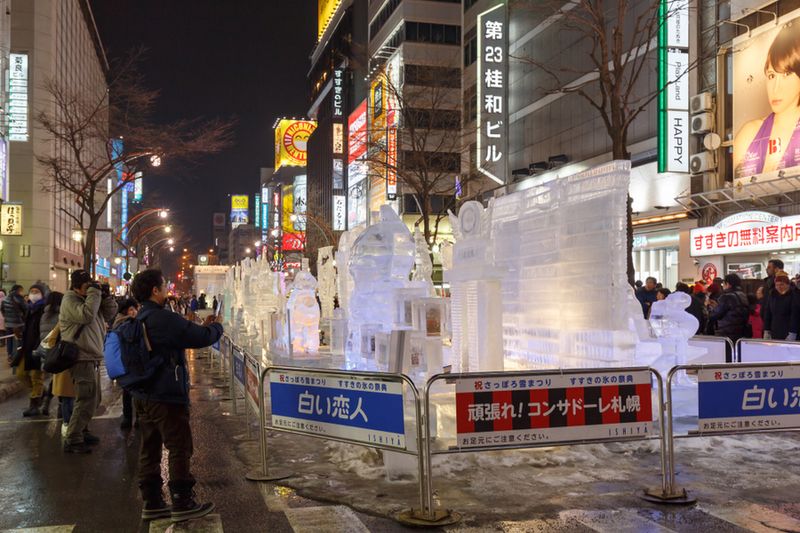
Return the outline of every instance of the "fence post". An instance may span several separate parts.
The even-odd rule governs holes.
[[[233,350],[231,341],[228,338],[229,354],[230,388],[231,394],[231,398],[233,406],[233,414],[238,416],[238,407],[237,402],[238,392],[235,385],[235,373],[234,369],[235,367]]]
[[[259,397],[258,401],[259,411],[259,435],[261,459],[261,469],[250,471],[244,476],[251,481],[274,481],[288,478],[292,476],[292,472],[285,469],[276,469],[270,470],[268,465],[267,442],[267,437],[265,405],[264,399],[265,395],[265,377],[269,374],[270,367],[266,367],[260,374],[259,383]]]

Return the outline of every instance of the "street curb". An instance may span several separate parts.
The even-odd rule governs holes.
[[[0,403],[1,403],[14,396],[18,393],[23,389],[23,385],[17,378],[5,379],[7,380],[0,381]]]

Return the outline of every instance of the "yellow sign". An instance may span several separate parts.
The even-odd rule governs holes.
[[[241,210],[245,210],[249,209],[249,196],[245,195],[235,195],[231,197],[231,208],[234,210],[240,209]]]
[[[294,232],[295,230],[294,223],[291,218],[294,213],[294,189],[293,185],[284,185],[282,188],[282,228],[284,232]]]
[[[380,142],[386,134],[386,80],[385,75],[381,74],[372,82],[369,96],[370,136],[372,142]]]
[[[342,0],[318,0],[318,39],[321,38],[327,28]]]
[[[300,166],[305,167],[307,160],[307,144],[309,138],[316,128],[316,122],[312,121],[308,121],[281,119],[275,129],[275,171],[283,166]]]

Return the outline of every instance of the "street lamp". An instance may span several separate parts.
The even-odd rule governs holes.
[[[174,252],[175,248],[172,246],[170,246],[169,250],[170,252]]]
[[[252,250],[250,250],[252,249],[248,247],[244,249],[246,254],[250,254]]]
[[[261,246],[262,245],[261,241],[256,241],[254,244],[255,247],[257,248]]]
[[[116,257],[114,258],[114,262],[116,265],[120,265],[122,262],[122,258],[120,257]]]
[[[73,230],[71,236],[73,241],[77,242],[81,242],[83,239],[83,231],[79,229],[75,229],[77,230]]]
[[[165,233],[171,233],[172,229],[172,227],[168,225],[164,229]]]
[[[162,209],[158,212],[158,216],[161,218],[167,218],[168,216],[168,210],[164,209]]]
[[[162,163],[161,157],[158,155],[152,155],[150,158],[150,162],[151,166],[155,167],[159,167]]]
[[[174,239],[171,238],[167,240],[167,244],[171,246],[174,244]]]

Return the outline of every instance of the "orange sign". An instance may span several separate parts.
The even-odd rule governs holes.
[[[307,145],[309,138],[316,128],[316,122],[296,120],[282,119],[278,123],[275,129],[275,170],[283,166],[306,166],[307,158]]]

